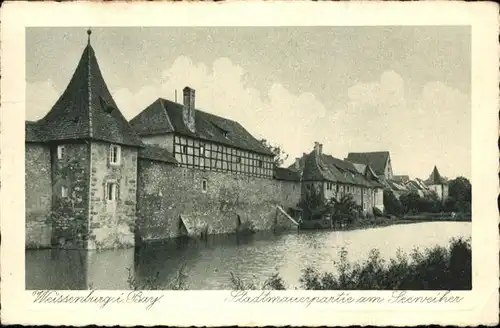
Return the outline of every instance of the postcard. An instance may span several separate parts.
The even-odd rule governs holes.
[[[1,11],[1,54],[1,288],[2,318],[5,323],[74,325],[267,326],[425,325],[494,325],[498,323],[499,246],[498,225],[498,7],[491,3],[428,2],[396,3],[318,3],[294,2],[173,3],[169,2],[57,3],[6,2]]]

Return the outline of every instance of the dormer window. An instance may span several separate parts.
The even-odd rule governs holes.
[[[61,145],[57,146],[57,159],[60,160],[64,158],[65,156],[65,147],[64,145]]]
[[[117,145],[112,145],[110,146],[109,155],[109,163],[113,165],[119,165],[121,162],[121,147]]]

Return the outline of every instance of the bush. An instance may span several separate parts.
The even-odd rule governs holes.
[[[386,213],[386,214],[398,216],[398,217],[403,215],[404,213],[404,209],[400,201],[399,200],[392,191],[388,190],[384,190],[383,197],[384,206]]]
[[[422,252],[415,248],[409,257],[399,250],[395,259],[391,259],[387,265],[377,250],[372,250],[367,261],[360,263],[350,264],[347,260],[347,253],[344,248],[340,252],[340,261],[335,264],[338,274],[322,273],[311,267],[304,269],[300,281],[303,288],[308,289],[326,290],[331,289],[359,289],[363,290],[374,289],[395,289],[410,290],[414,289],[439,290],[464,290],[471,289],[471,278],[472,269],[470,240],[459,239],[451,239],[449,249],[438,246],[426,250]]]
[[[281,277],[277,271],[272,276],[267,279],[260,285],[251,280],[247,281],[242,280],[240,277],[236,276],[230,271],[230,280],[234,290],[286,290],[286,287],[284,281]]]
[[[469,290],[473,287],[471,283],[472,275],[471,248],[470,239],[466,240],[460,238],[451,240],[448,248],[438,246],[427,249],[423,252],[416,248],[409,255],[398,250],[395,258],[391,259],[387,262],[380,256],[380,252],[375,249],[371,251],[367,260],[360,263],[350,263],[347,258],[348,252],[343,247],[339,252],[340,257],[339,261],[334,263],[337,272],[321,272],[314,268],[309,266],[303,269],[299,282],[302,288],[308,290],[457,290]],[[231,274],[231,280],[235,289],[273,289],[280,290],[285,289],[285,285],[279,274],[275,273],[259,288],[252,282],[246,283]]]
[[[132,272],[131,268],[126,268],[127,272],[128,272],[127,283],[130,289],[135,290],[184,290],[188,289],[186,283],[187,275],[184,271],[186,266],[182,266],[178,271],[176,277],[173,279],[165,286],[160,279],[160,275],[158,271],[154,276],[147,277],[144,281],[137,280]]]

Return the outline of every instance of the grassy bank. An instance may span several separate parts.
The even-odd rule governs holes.
[[[334,264],[334,272],[322,272],[312,267],[305,267],[300,278],[300,289],[313,290],[466,290],[471,289],[471,249],[470,240],[459,239],[452,239],[448,248],[438,246],[423,250],[416,249],[408,255],[399,251],[396,258],[388,261],[381,258],[378,250],[372,250],[367,260],[353,264],[348,261],[348,253],[344,248],[340,252],[340,261]],[[234,289],[265,289],[284,290],[288,288],[280,274],[276,273],[262,282],[245,281],[231,274],[231,281]]]

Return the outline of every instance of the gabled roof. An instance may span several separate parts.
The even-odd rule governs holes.
[[[434,166],[434,168],[428,179],[425,182],[425,184],[430,185],[434,185],[447,184],[447,182],[440,174],[436,166]]]
[[[392,180],[393,180],[399,183],[408,183],[410,180],[408,175],[393,175]]]
[[[165,149],[160,147],[150,145],[146,145],[146,146],[140,149],[138,155],[139,159],[146,159],[150,160],[163,162],[173,164],[177,164],[178,162],[172,153]]]
[[[428,190],[430,189],[426,186],[425,182],[421,179],[417,178],[414,180],[422,190]]]
[[[244,128],[237,122],[196,109],[195,114],[195,120],[196,132],[191,132],[185,124],[183,118],[183,105],[178,103],[161,98],[159,98],[130,121],[130,124],[137,133],[142,136],[175,132],[179,134],[213,142],[272,156],[273,155],[260,141],[256,139]]]
[[[348,161],[361,164],[370,165],[374,171],[378,175],[384,175],[385,170],[388,159],[390,155],[388,151],[381,151],[379,152],[375,152],[353,153],[349,153],[347,157]]]
[[[370,179],[367,174],[368,170],[371,170],[368,165],[364,173],[360,173],[353,163],[339,159],[329,155],[323,154],[317,154],[314,150],[309,154],[305,155],[304,166],[302,176],[302,180],[307,181],[329,181],[338,183],[349,184],[368,187],[382,187],[381,183],[376,179]]]
[[[278,180],[291,181],[300,181],[300,174],[296,171],[288,168],[274,167],[273,177]]]
[[[399,183],[393,180],[387,180],[388,185],[390,186],[392,190],[401,191],[408,191],[408,188],[406,186]]]
[[[67,87],[55,104],[45,117],[35,123],[27,123],[27,138],[37,137],[40,141],[49,141],[83,139],[97,140],[132,146],[142,146],[142,142],[123,116],[117,106],[108,89],[100,70],[94,51],[89,42],[83,52],[79,62]],[[33,133],[36,128],[37,132]]]

